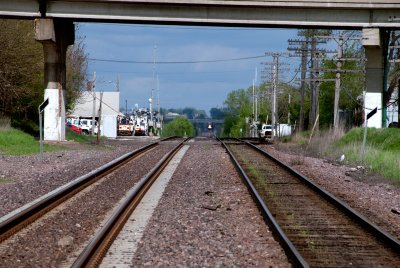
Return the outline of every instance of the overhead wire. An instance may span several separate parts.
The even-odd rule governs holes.
[[[244,57],[239,58],[221,59],[207,60],[203,60],[183,61],[158,61],[155,63],[160,64],[185,64],[206,63],[213,63],[222,62],[237,61],[254,59],[267,57],[264,55],[258,55],[254,56]],[[105,59],[93,58],[88,58],[88,60],[92,61],[107,62],[120,63],[141,64],[154,64],[154,61],[140,61],[120,60]]]

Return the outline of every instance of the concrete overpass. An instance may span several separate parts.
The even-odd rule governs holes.
[[[41,17],[69,19],[76,21],[98,21],[142,23],[173,24],[224,25],[229,26],[292,27],[308,26],[321,27],[342,27],[357,28],[370,27],[387,28],[398,27],[400,22],[400,2],[391,0],[194,0],[190,1],[178,0],[153,0],[148,1],[140,0],[22,0],[14,1],[0,0],[0,16],[5,16],[29,18],[36,18]]]
[[[400,1],[386,0],[195,0],[191,1],[175,0],[156,0],[150,1],[134,0],[21,0],[16,1],[0,0],[0,17],[6,18],[35,19],[36,39],[43,44],[45,59],[45,97],[50,99],[50,104],[45,113],[45,140],[65,140],[64,122],[65,111],[62,91],[65,89],[65,57],[67,46],[74,43],[74,31],[73,22],[113,22],[187,25],[259,27],[324,28],[334,28],[363,29],[363,43],[366,50],[367,63],[366,70],[366,86],[367,90],[366,103],[367,107],[382,107],[382,93],[386,90],[385,81],[385,62],[389,30],[400,28]],[[382,127],[382,113],[379,109],[378,115],[369,122],[369,126]]]

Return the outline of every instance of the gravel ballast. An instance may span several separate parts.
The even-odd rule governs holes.
[[[133,259],[133,264],[140,266],[202,266],[206,267],[229,266],[286,267],[290,266],[282,250],[270,233],[251,198],[230,161],[229,157],[217,142],[209,140],[199,140],[189,143],[190,147],[167,187],[155,212],[152,217]],[[20,156],[0,156],[0,196],[2,200],[0,211],[1,216],[70,181],[110,161],[115,158],[151,142],[152,141],[136,139],[124,141],[108,141],[106,145],[81,145],[69,142],[64,144],[70,150],[55,152],[46,152],[42,163],[38,155]],[[265,150],[286,162],[335,195],[347,202],[358,211],[399,239],[400,235],[400,192],[399,188],[388,183],[364,181],[360,177],[349,176],[355,172],[353,167],[335,164],[321,159],[305,157],[278,151],[271,146],[265,146]]]
[[[278,243],[274,240],[269,229],[265,224],[256,206],[230,160],[229,156],[217,142],[208,140],[191,143],[190,147],[165,190],[164,194],[150,221],[133,259],[133,266],[161,267],[165,266],[176,267],[290,267],[287,259]]]

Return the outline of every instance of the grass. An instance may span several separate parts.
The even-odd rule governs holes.
[[[19,130],[11,128],[0,129],[0,153],[8,155],[16,155],[33,154],[40,153],[40,144],[38,140],[36,140],[31,136]],[[60,150],[64,148],[60,146],[52,146],[45,144],[43,145],[44,151],[51,151]]]
[[[364,161],[362,161],[361,155],[361,151],[364,129],[362,128],[354,128],[339,140],[331,145],[330,150],[333,152],[340,152],[345,155],[346,159],[347,160],[352,163],[367,165],[371,170],[380,174],[388,179],[396,182],[400,182],[400,130],[394,128],[380,129],[370,128],[367,130],[367,134]]]
[[[15,155],[36,154],[40,153],[40,142],[32,136],[21,131],[10,127],[7,123],[3,124],[0,124],[0,154],[11,155]],[[80,143],[88,143],[93,144],[97,143],[97,136],[84,135],[76,133],[66,128],[66,140],[73,140]],[[63,150],[66,148],[60,146],[45,144],[44,143],[43,148],[44,151],[52,151]],[[101,141],[105,139],[105,137],[101,137],[100,140]]]
[[[301,156],[304,153],[316,157],[322,157],[337,161],[341,155],[345,154],[345,162],[350,164],[367,166],[368,170],[381,175],[392,182],[400,183],[400,130],[395,128],[386,128],[380,129],[372,128],[368,128],[367,135],[364,161],[361,156],[361,149],[364,132],[364,128],[354,128],[346,134],[344,130],[334,131],[330,129],[317,132],[310,138],[311,132],[303,132],[294,134],[290,143],[285,147],[300,152]],[[300,165],[301,159],[298,160]]]
[[[97,136],[87,135],[79,134],[67,128],[66,131],[66,140],[72,140],[81,143],[96,143],[97,141]],[[101,136],[100,141],[101,141],[105,138]]]

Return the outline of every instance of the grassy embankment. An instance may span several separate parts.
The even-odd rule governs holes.
[[[40,144],[38,140],[35,140],[35,138],[17,129],[10,128],[8,129],[0,129],[0,153],[8,155],[16,155],[33,154],[40,153]],[[53,146],[44,144],[44,151],[52,151],[64,149],[59,146]]]
[[[361,147],[363,139],[364,128],[355,128],[343,135],[334,136],[331,131],[313,137],[310,143],[308,137],[309,133],[305,133],[302,138],[298,136],[291,141],[304,146],[307,150],[319,155],[337,159],[343,154],[345,155],[345,162],[352,164],[367,166],[372,171],[380,174],[392,181],[400,183],[400,130],[393,128],[382,129],[368,128],[367,133],[364,162],[361,158]]]
[[[0,118],[0,154],[9,155],[14,156],[12,155],[40,154],[40,142],[32,136],[21,131],[10,127],[9,122],[5,122],[5,120]],[[96,137],[78,134],[67,129],[66,134],[66,139],[84,143],[93,143],[96,141]],[[66,148],[59,146],[44,144],[43,147],[44,151],[53,151],[62,150]],[[5,183],[13,183],[16,179],[4,177],[0,177],[0,184]]]
[[[367,130],[367,137],[366,141],[364,163],[362,163],[361,156],[361,148],[364,130],[361,128],[357,128],[352,130],[331,146],[333,150],[342,150],[348,160],[354,163],[361,163],[367,165],[372,171],[376,172],[393,181],[400,182],[400,130],[395,128],[379,129],[372,128]]]
[[[12,155],[36,154],[40,153],[40,141],[29,135],[19,130],[10,127],[4,128],[0,128],[0,154]],[[86,143],[93,143],[96,141],[96,137],[78,134],[67,129],[66,134],[66,140],[73,140],[77,142]],[[43,145],[44,151],[54,151],[66,149],[64,148],[65,147],[45,144]]]

